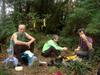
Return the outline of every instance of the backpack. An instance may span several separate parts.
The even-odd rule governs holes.
[[[28,64],[28,58],[29,58],[28,54],[23,53],[21,54],[21,58],[23,62],[23,63]]]

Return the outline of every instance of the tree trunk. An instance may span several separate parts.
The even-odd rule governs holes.
[[[2,0],[2,20],[4,20],[6,15],[6,12],[5,7],[6,9],[5,4],[5,0]]]

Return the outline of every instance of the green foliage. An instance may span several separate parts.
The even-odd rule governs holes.
[[[59,43],[61,46],[65,46],[73,49],[76,45],[78,40],[76,40],[76,37],[60,37]]]
[[[89,68],[90,68],[89,64],[83,63],[78,61],[74,61],[72,62],[68,62],[66,65],[66,74],[69,75],[88,75]]]
[[[65,22],[66,24],[61,33],[62,34],[65,36],[70,35],[72,35],[76,33],[77,29],[82,28],[80,27],[85,28],[86,28],[86,30],[87,32],[95,35],[96,33],[96,35],[100,33],[100,24],[99,26],[100,22],[99,23],[100,13],[99,15],[100,11],[99,8],[100,10],[100,2],[97,0],[93,1],[95,0],[83,0],[85,1],[81,0],[77,0],[79,1],[76,1],[75,6],[71,12],[67,14],[67,16]]]
[[[0,75],[11,75],[8,71],[3,69],[4,68],[0,66]]]
[[[5,17],[4,22],[3,20],[0,24],[0,31],[1,29],[0,34],[1,34],[0,37],[1,42],[6,40],[9,36],[11,36],[12,33],[16,31],[16,29],[13,22],[10,17]]]
[[[99,11],[94,14],[93,15],[94,19],[93,17],[90,23],[89,23],[86,30],[87,30],[87,32],[94,34],[99,34],[100,32],[100,20],[99,22],[100,14],[99,15],[100,11]]]
[[[85,27],[83,28],[87,27],[87,25],[91,19],[90,17],[91,15],[86,9],[82,8],[75,8],[72,13],[71,12],[66,20],[66,25],[62,32],[61,33],[65,36],[69,35],[73,34],[71,35],[76,34],[77,29],[82,28],[80,27]]]
[[[39,23],[36,24],[38,31],[39,32],[41,31],[41,27],[40,23],[41,24],[38,20],[46,18],[46,26],[44,30],[43,28],[43,32],[48,33],[57,33],[61,32],[61,34],[65,36],[69,35],[73,35],[74,33],[74,36],[78,28],[82,27],[86,28],[89,33],[93,33],[94,34],[99,33],[99,17],[100,19],[99,12],[100,12],[99,10],[100,2],[97,0],[94,1],[90,0],[78,0],[74,3],[70,3],[70,1],[69,0],[65,0],[63,3],[63,1],[59,1],[56,3],[55,4],[54,0],[17,0],[17,1],[15,0],[11,2],[11,0],[10,0],[5,2],[8,4],[12,4],[10,5],[14,6],[14,12],[9,16],[12,16],[11,20],[12,20],[16,27],[17,27],[19,23],[23,23],[27,25],[28,29],[34,31],[34,30],[33,26],[36,21],[39,22]],[[40,31],[39,29],[40,27]],[[74,5],[71,5],[72,4]]]
[[[49,40],[51,37],[51,35],[47,34],[49,35],[45,35],[42,33],[33,33],[32,35],[36,38],[36,42],[35,47],[41,49],[42,49],[43,46],[45,42]]]
[[[98,62],[100,62],[100,47],[95,47],[95,53],[94,51],[93,61]]]
[[[51,74],[56,72],[58,70],[57,67],[53,66],[54,67],[48,67],[49,74],[50,72]]]
[[[99,20],[100,16],[100,13],[99,15],[100,11],[99,8],[100,10],[100,2],[97,0],[87,0],[83,1],[81,0],[80,3],[80,7],[84,8],[85,9],[90,13],[91,13],[91,20],[88,24],[86,28],[87,32],[88,32],[95,35],[95,34],[99,34],[100,33],[100,29],[99,31],[100,28],[100,24],[99,26],[100,22]]]

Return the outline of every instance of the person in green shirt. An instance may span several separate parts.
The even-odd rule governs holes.
[[[42,55],[45,57],[49,57],[53,55],[55,56],[59,56],[61,52],[62,51],[67,50],[67,47],[62,47],[57,44],[57,43],[59,40],[59,36],[57,35],[53,35],[51,40],[48,40],[44,45],[42,51]]]

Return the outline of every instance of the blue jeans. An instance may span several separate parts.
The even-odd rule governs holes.
[[[18,59],[15,57],[9,57],[7,58],[2,62],[5,63],[6,66],[9,62],[12,62],[14,66],[17,66],[18,64]]]
[[[28,65],[31,66],[32,66],[33,62],[37,61],[37,57],[33,55],[32,57],[28,57]]]

